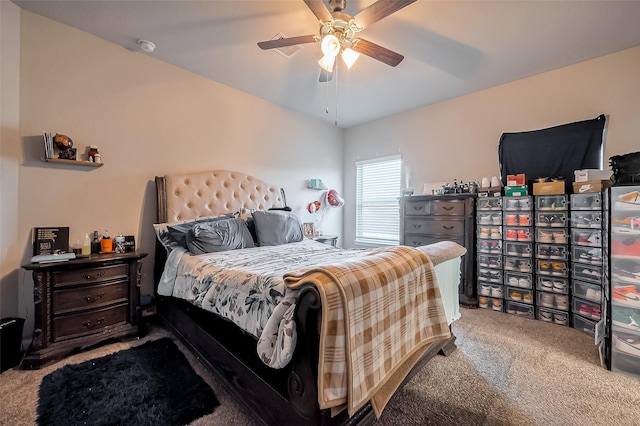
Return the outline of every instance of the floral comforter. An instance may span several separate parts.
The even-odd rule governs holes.
[[[291,360],[296,342],[296,331],[294,319],[295,305],[298,290],[287,288],[282,277],[286,273],[302,273],[311,268],[365,255],[366,251],[358,250],[339,249],[311,240],[275,246],[259,247],[193,256],[182,248],[171,250],[158,289],[158,294],[184,299],[203,309],[219,315],[233,322],[258,339],[257,350],[260,357],[265,364],[273,368],[282,368]]]

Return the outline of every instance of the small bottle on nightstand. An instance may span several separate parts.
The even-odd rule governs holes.
[[[81,254],[87,256],[91,254],[91,240],[88,234],[89,233],[86,233],[84,238],[82,244]]]

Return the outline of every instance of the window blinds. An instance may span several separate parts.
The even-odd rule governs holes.
[[[356,162],[357,172],[356,211],[356,242],[371,245],[397,245],[399,241],[399,198],[401,191],[402,164],[400,155]]]

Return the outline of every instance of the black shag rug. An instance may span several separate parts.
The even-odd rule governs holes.
[[[209,385],[195,373],[182,353],[168,337],[75,365],[67,365],[44,377],[39,389],[38,425],[184,425],[202,416],[212,413],[219,403]]]

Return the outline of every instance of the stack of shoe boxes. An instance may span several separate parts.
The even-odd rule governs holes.
[[[537,303],[536,318],[543,321],[568,326],[570,309],[569,297],[570,287],[570,276],[569,219],[569,195],[563,194],[535,195],[535,233],[536,243],[535,252]]]
[[[611,289],[610,305],[611,321],[610,369],[640,376],[640,186],[619,186],[611,189],[610,251]]]
[[[503,235],[504,259],[505,309],[507,313],[534,319],[534,280],[532,259],[534,235],[533,228],[532,196],[526,195],[522,196],[503,196]]]
[[[480,307],[503,312],[503,295],[504,294],[502,264],[502,197],[478,197],[476,202],[477,238],[478,297]]]
[[[572,273],[573,278],[572,289],[573,327],[595,336],[596,323],[601,320],[603,309],[603,282],[604,276],[603,265],[603,226],[604,222],[603,209],[607,204],[605,193],[577,193],[571,195],[571,213]]]

